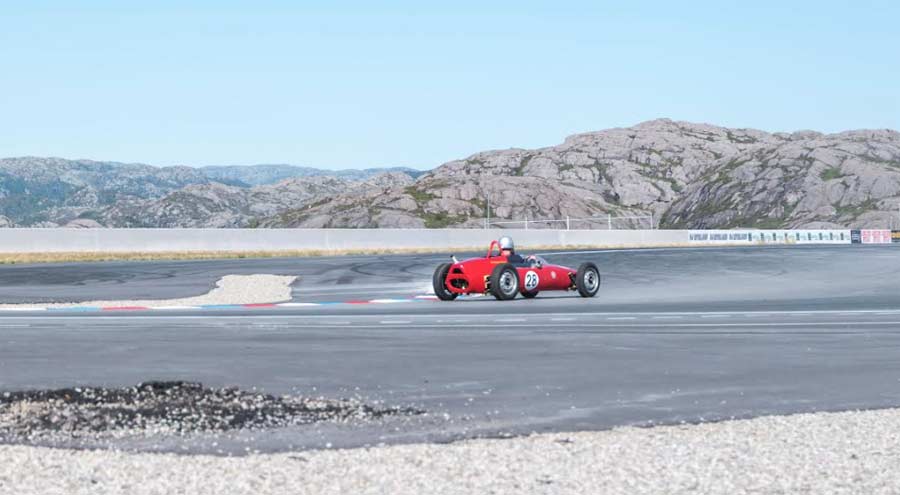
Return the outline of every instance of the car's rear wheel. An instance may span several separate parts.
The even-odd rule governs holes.
[[[440,300],[447,301],[451,301],[457,298],[458,294],[449,290],[446,285],[447,276],[452,265],[451,263],[446,263],[437,267],[433,276],[433,287],[435,294]]]
[[[529,292],[523,292],[522,295],[523,297],[528,298],[534,298],[538,295],[539,291],[533,291]]]
[[[490,277],[490,290],[496,299],[501,300],[509,300],[514,299],[519,291],[519,279],[517,270],[510,264],[507,263],[496,266],[493,270]]]
[[[580,265],[576,274],[576,287],[579,293],[583,297],[594,297],[599,290],[601,279],[598,268],[594,263],[587,262]]]

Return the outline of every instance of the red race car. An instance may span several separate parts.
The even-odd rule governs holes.
[[[581,264],[577,270],[562,266],[549,264],[539,256],[530,256],[524,258],[516,253],[511,239],[505,237],[497,241],[492,241],[486,256],[458,262],[454,256],[454,263],[446,263],[438,266],[433,275],[433,286],[436,296],[441,300],[450,301],[462,294],[492,294],[497,300],[512,300],[520,293],[526,298],[534,298],[540,291],[557,290],[577,290],[582,297],[593,297],[598,292],[601,280],[598,268],[595,264],[588,262]]]

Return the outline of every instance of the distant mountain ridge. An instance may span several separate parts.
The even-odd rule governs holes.
[[[271,184],[290,178],[305,177],[333,177],[353,181],[365,180],[376,175],[386,173],[403,173],[415,178],[427,172],[405,167],[329,170],[301,166],[278,164],[260,164],[245,166],[234,165],[226,166],[206,166],[198,169],[211,180],[228,184],[242,184],[246,186],[255,186]]]
[[[490,217],[497,220],[585,218],[610,215],[624,217],[653,215],[659,228],[722,228],[887,227],[900,224],[896,211],[900,200],[900,133],[892,130],[861,130],[830,134],[808,131],[777,133],[660,119],[633,126],[572,135],[559,145],[536,149],[512,149],[487,151],[447,163],[418,178],[414,185],[365,195],[343,195],[313,207],[287,210],[261,224],[270,227],[480,227],[488,213],[487,198],[491,202]],[[597,223],[579,222],[572,228],[598,228]]]
[[[900,224],[900,133],[892,130],[858,130],[829,134],[807,131],[783,133],[659,119],[631,126],[569,136],[560,144],[544,148],[483,151],[424,172],[396,169],[334,171],[279,165],[244,167],[151,167],[146,165],[26,157],[0,160],[0,226],[157,227],[402,228],[481,227],[487,214],[494,220],[653,216],[659,228],[883,228]],[[597,228],[596,224],[581,222],[572,228]]]
[[[313,201],[329,195],[353,191],[364,184],[378,184],[380,174],[394,178],[385,181],[394,185],[402,180],[395,173],[410,180],[424,172],[400,167],[393,168],[333,171],[288,165],[236,166],[195,168],[186,166],[156,167],[150,165],[37,157],[0,158],[0,228],[17,226],[48,227],[66,224],[78,220],[73,226],[110,226],[205,226],[204,218],[210,222],[208,226],[243,226],[250,221],[252,211],[272,215],[284,208],[304,206],[306,200]],[[191,203],[201,197],[213,202],[216,191],[237,202],[231,205],[224,196],[213,210],[221,214],[197,215],[191,210],[200,203]],[[141,221],[142,208],[161,207],[163,201],[170,205],[164,222],[159,216],[160,225],[153,225],[151,216]],[[246,202],[265,197],[267,207],[252,208]],[[274,198],[265,194],[266,186],[281,193]],[[187,200],[187,204],[177,207],[179,198]],[[331,179],[331,187],[320,187]]]

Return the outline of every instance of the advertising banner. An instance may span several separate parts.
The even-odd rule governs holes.
[[[900,230],[895,230],[891,231],[891,237],[892,243],[900,243]]]
[[[862,241],[861,235],[861,231],[857,229],[849,231],[851,232],[851,239],[852,243],[857,244],[861,243]]]
[[[689,242],[695,244],[740,244],[744,243],[763,244],[851,244],[852,234],[850,230],[760,230],[698,230],[689,232]]]
[[[890,230],[874,229],[863,229],[861,232],[861,239],[863,244],[888,244],[892,242],[892,234]]]
[[[750,234],[745,231],[709,230],[689,231],[689,242],[693,243],[708,244],[725,244],[750,242],[752,240]]]

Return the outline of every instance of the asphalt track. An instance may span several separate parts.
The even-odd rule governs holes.
[[[363,397],[368,400],[425,408],[428,416],[364,425],[327,425],[243,434],[227,437],[123,442],[123,447],[211,452],[370,445],[383,442],[444,441],[473,436],[499,436],[540,431],[592,430],[616,426],[705,421],[770,414],[900,406],[900,251],[897,247],[839,246],[835,247],[769,247],[593,251],[547,254],[549,261],[569,265],[593,260],[605,277],[597,299],[583,299],[571,294],[543,294],[536,299],[502,302],[480,297],[448,303],[429,301],[395,304],[347,304],[269,309],[120,314],[30,313],[0,315],[0,390],[77,385],[127,385],[150,379],[189,379],[209,384],[262,388],[269,392]],[[419,255],[365,257],[13,266],[0,267],[0,302],[74,302],[93,299],[180,298],[205,292],[224,274],[270,273],[301,276],[292,293],[296,302],[335,302],[424,295],[434,266],[446,257]]]

